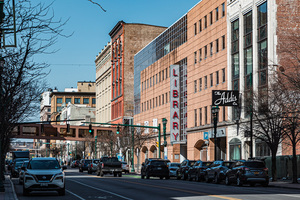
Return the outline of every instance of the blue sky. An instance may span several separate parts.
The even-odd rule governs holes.
[[[200,0],[120,0],[93,0],[101,5],[108,11],[104,12],[98,7],[87,0],[56,0],[53,4],[54,13],[56,18],[69,19],[69,21],[65,27],[65,34],[74,34],[68,38],[59,38],[58,42],[52,48],[60,50],[56,53],[37,57],[37,61],[46,62],[50,64],[50,73],[47,78],[47,82],[51,88],[57,87],[59,91],[63,91],[64,88],[77,87],[77,81],[95,81],[95,65],[94,61],[97,55],[110,39],[108,34],[118,21],[122,20],[128,23],[142,23],[168,27],[185,14],[190,9],[200,1]]]

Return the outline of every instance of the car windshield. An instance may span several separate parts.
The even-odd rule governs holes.
[[[110,158],[106,157],[108,158],[102,158],[102,162],[118,162],[118,158],[114,157]]]
[[[60,168],[59,164],[57,160],[32,160],[28,165],[28,169],[37,169],[41,170],[48,169],[58,169]]]
[[[15,165],[15,167],[19,167],[24,163],[22,162],[16,162]]]
[[[93,160],[85,160],[84,163],[90,164],[92,161]]]
[[[232,162],[225,162],[224,161],[223,166],[230,167],[232,164]]]
[[[190,161],[189,165],[192,166],[194,165],[196,161]]]
[[[211,165],[211,162],[204,162],[203,161],[202,166],[207,166],[207,167]]]
[[[263,162],[245,162],[245,166],[252,168],[265,168],[265,166]]]
[[[94,160],[93,163],[98,164],[99,162],[99,160]]]
[[[180,167],[180,164],[178,163],[174,163],[170,164],[170,167]]]
[[[166,162],[164,161],[153,161],[152,160],[151,165],[156,166],[166,165]]]

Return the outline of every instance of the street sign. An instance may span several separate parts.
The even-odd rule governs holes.
[[[209,135],[208,132],[204,132],[204,140],[208,140],[209,139]]]
[[[212,105],[215,106],[239,106],[239,91],[235,90],[212,90]]]

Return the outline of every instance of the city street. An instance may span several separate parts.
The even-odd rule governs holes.
[[[112,199],[116,200],[121,199],[151,200],[166,199],[186,199],[190,200],[195,199],[205,199],[210,200],[221,199],[234,200],[241,199],[245,200],[272,199],[280,199],[289,200],[300,199],[300,191],[293,189],[288,189],[272,187],[263,187],[259,185],[252,187],[248,186],[240,187],[234,186],[236,185],[228,186],[221,184],[217,184],[201,182],[193,182],[181,180],[177,180],[173,178],[169,180],[161,180],[157,178],[143,179],[136,175],[123,175],[123,177],[114,177],[110,175],[99,177],[94,174],[90,175],[87,172],[79,173],[77,168],[66,170],[66,196],[60,196],[55,192],[32,192],[28,197],[22,195],[22,185],[19,185],[17,177],[12,179],[15,185],[15,189],[19,200],[27,200],[39,199],[48,200],[58,198],[64,200],[79,199],[83,200],[94,199]]]

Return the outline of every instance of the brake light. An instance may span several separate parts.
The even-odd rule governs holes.
[[[268,168],[264,168],[263,170],[267,172],[268,172]]]
[[[102,168],[104,168],[104,163],[102,163]]]
[[[241,168],[245,171],[249,171],[250,169],[246,167]]]
[[[93,167],[93,164],[91,164],[91,167]]]

